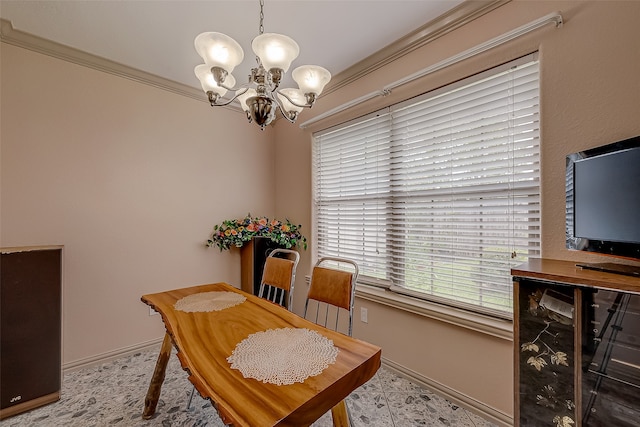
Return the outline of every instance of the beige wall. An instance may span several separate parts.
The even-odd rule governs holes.
[[[312,251],[312,229],[310,220],[311,210],[310,192],[311,184],[311,171],[310,167],[311,149],[311,138],[309,134],[301,130],[299,126],[290,124],[284,120],[278,120],[276,127],[275,150],[275,166],[276,172],[275,187],[276,217],[281,218],[289,218],[302,224],[301,233],[307,237],[309,245],[308,249],[299,251],[301,256],[297,270],[296,281],[294,288],[294,299],[293,310],[302,316],[308,286],[304,277],[310,273],[313,256]]]
[[[64,245],[63,334],[63,363],[69,364],[162,337],[163,329],[159,316],[150,317],[140,295],[190,285],[222,281],[240,285],[239,251],[221,253],[216,249],[203,246],[214,225],[228,218],[275,213],[273,156],[270,151],[274,131],[247,125],[245,116],[225,109],[214,110],[205,103],[2,43],[1,58],[1,206],[0,243],[1,247],[56,244]]]
[[[514,0],[494,11],[318,101],[312,110],[303,112],[301,122],[553,11],[561,11],[566,22],[563,28],[546,27],[499,48],[436,73],[304,131],[283,121],[261,133],[256,126],[248,126],[243,115],[223,109],[213,110],[204,103],[2,43],[1,53],[1,129],[0,246],[64,244],[64,363],[72,363],[157,339],[164,333],[158,318],[148,316],[148,309],[139,301],[140,295],[180,286],[222,280],[239,283],[239,255],[202,247],[214,223],[250,212],[289,218],[302,224],[305,235],[311,236],[310,132],[348,119],[537,50],[541,53],[543,256],[567,259],[586,259],[585,255],[564,250],[564,157],[567,153],[640,134],[640,103],[639,2],[530,2]],[[358,298],[356,309],[368,307],[369,323],[355,322],[354,335],[382,346],[384,358],[435,383],[442,384],[503,420],[512,414],[512,342]],[[296,312],[301,310],[313,251],[303,251],[297,279]]]
[[[552,12],[560,11],[566,22],[562,28],[554,29],[552,25],[394,91],[389,97],[376,99],[321,122],[305,132],[291,131],[285,122],[276,126],[279,157],[275,160],[279,180],[287,165],[296,161],[296,168],[311,169],[309,149],[310,132],[344,121],[413,95],[418,94],[537,50],[540,54],[541,72],[542,210],[542,253],[544,257],[574,260],[592,260],[598,257],[566,251],[564,244],[564,174],[566,154],[640,134],[640,25],[640,1],[597,2],[519,1],[515,0],[346,87],[321,98],[311,111],[305,111],[302,121],[373,91],[412,73]],[[512,341],[492,337],[358,298],[356,305],[356,314],[362,305],[368,308],[369,323],[355,322],[353,335],[382,346],[384,357],[434,382],[443,384],[503,420],[513,415],[512,368]],[[286,208],[306,216],[305,225],[311,222],[310,193],[298,192],[293,195],[279,191],[277,200],[278,210]]]

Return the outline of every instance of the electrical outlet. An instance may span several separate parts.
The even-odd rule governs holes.
[[[364,323],[368,323],[368,312],[367,308],[361,307],[361,321]]]
[[[149,316],[157,315],[159,313],[152,308],[152,307],[149,307]]]

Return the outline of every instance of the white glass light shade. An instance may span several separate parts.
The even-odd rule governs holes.
[[[302,111],[304,107],[300,107],[291,103],[283,94],[287,96],[298,105],[306,105],[306,99],[303,93],[298,89],[289,88],[285,88],[280,90],[277,95],[284,108],[286,112],[294,111],[298,113]]]
[[[324,87],[331,79],[331,74],[323,67],[311,65],[305,65],[296,68],[292,73],[292,77],[298,85],[303,94],[312,93],[319,95],[322,91]]]
[[[246,102],[248,98],[253,97],[257,95],[257,93],[255,89],[250,88],[243,94],[238,96],[237,98],[240,104],[241,108],[245,111],[250,111],[250,109]]]
[[[211,66],[206,64],[202,64],[195,67],[194,71],[196,76],[200,80],[202,88],[205,93],[211,91],[221,96],[225,96],[227,89],[217,85],[213,76],[211,72]],[[236,83],[235,79],[232,74],[228,74],[225,79],[224,85],[228,87],[233,87]]]
[[[275,68],[281,69],[286,72],[299,53],[299,47],[294,40],[284,35],[272,33],[265,33],[256,37],[252,43],[252,48],[254,52],[259,58],[264,68],[268,71]]]
[[[195,49],[209,67],[218,66],[231,73],[236,66],[242,62],[244,55],[242,48],[237,42],[230,37],[224,34],[215,32],[204,32],[197,36],[194,41]]]

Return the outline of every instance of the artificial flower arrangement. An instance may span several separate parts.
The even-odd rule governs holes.
[[[245,218],[224,221],[220,224],[215,226],[212,235],[207,241],[207,247],[217,246],[221,251],[230,249],[232,247],[242,247],[245,243],[250,241],[254,237],[265,237],[269,238],[274,242],[286,248],[291,248],[295,246],[300,246],[307,250],[307,239],[300,232],[301,225],[292,224],[287,218],[284,222],[276,219],[270,220],[266,217],[258,217],[252,218],[249,213]]]

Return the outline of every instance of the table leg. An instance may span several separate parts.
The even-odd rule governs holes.
[[[333,427],[350,427],[350,423],[349,419],[345,400],[343,400],[331,409],[333,422]]]
[[[172,344],[172,340],[168,333],[166,332],[156,364],[152,378],[145,399],[145,407],[142,415],[143,419],[149,419],[154,415],[159,398],[162,384],[165,378],[166,369],[169,358],[171,354]]]

